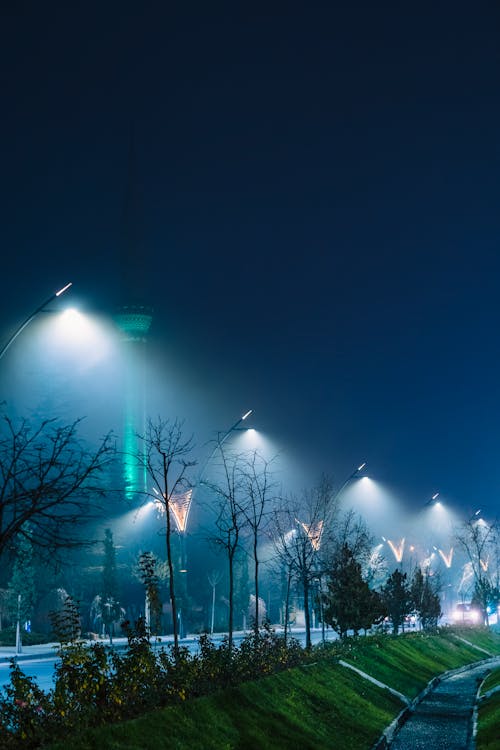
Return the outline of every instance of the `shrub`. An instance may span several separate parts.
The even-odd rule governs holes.
[[[205,635],[200,638],[199,653],[191,654],[187,648],[162,647],[156,651],[150,642],[143,619],[133,626],[123,624],[128,640],[128,651],[120,653],[100,643],[89,645],[73,640],[62,644],[59,652],[60,660],[55,669],[55,688],[47,694],[41,691],[32,678],[26,677],[14,662],[11,667],[11,681],[0,704],[0,747],[29,749],[38,747],[47,737],[53,740],[79,730],[106,722],[124,720],[157,708],[209,693],[293,666],[308,658],[297,641],[289,638],[288,643],[268,627],[247,636],[239,647],[230,648],[227,638],[218,647]]]

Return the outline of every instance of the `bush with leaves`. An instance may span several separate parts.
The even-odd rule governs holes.
[[[123,623],[128,639],[128,650],[122,654],[100,643],[88,646],[74,638],[76,621],[74,609],[70,606],[70,613],[56,618],[60,637],[69,639],[61,644],[55,675],[55,688],[46,694],[13,663],[10,684],[0,702],[0,747],[29,749],[39,747],[44,741],[66,736],[69,731],[78,732],[87,727],[135,717],[153,709],[169,705],[297,665],[307,657],[297,641],[279,636],[269,628],[261,629],[257,635],[253,632],[244,639],[239,647],[230,648],[228,638],[218,647],[206,636],[201,636],[199,652],[192,655],[187,648],[161,647],[156,651],[142,618],[133,626]]]
[[[21,670],[15,660],[11,660],[10,683],[4,688],[4,694],[0,694],[0,747],[6,749],[22,747],[27,750],[38,747],[44,740],[52,737],[54,721],[51,695],[46,693],[38,687],[34,679],[25,675]]]

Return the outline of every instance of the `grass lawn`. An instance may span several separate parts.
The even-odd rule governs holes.
[[[445,632],[440,636],[425,635],[417,632],[403,636],[387,636],[380,638],[363,639],[347,648],[342,658],[410,698],[414,698],[433,677],[447,670],[456,668],[471,662],[478,661],[486,656],[473,647],[456,638],[452,633]],[[489,650],[493,653],[500,653],[500,636],[470,629],[467,632],[467,640]]]
[[[492,697],[481,704],[479,711],[479,719],[477,741],[477,750],[500,750],[500,693],[496,693]]]
[[[327,747],[337,750],[368,750],[402,708],[398,699],[385,690],[374,685],[337,663],[338,656],[410,697],[416,696],[432,677],[446,670],[479,660],[484,656],[474,648],[453,636],[451,632],[436,636],[420,634],[353,639],[337,648],[326,648],[315,653],[318,661],[208,696],[156,711],[134,720],[91,730],[81,736],[69,738],[72,750],[179,750],[253,750],[257,747],[263,750],[310,750]],[[484,737],[500,733],[500,695],[497,701],[484,706],[481,712],[480,732]],[[494,653],[500,653],[500,636],[469,629],[462,636]],[[50,745],[50,750],[67,750],[67,740]],[[500,750],[500,741],[495,744],[481,744],[481,750]]]
[[[279,750],[317,750],[324,747],[333,747],[348,750],[364,750],[370,747],[403,706],[389,691],[378,688],[338,665],[323,662],[305,667],[300,667],[204,698],[199,698],[177,707],[169,707],[132,721],[90,731],[83,737],[71,739],[71,750],[110,750],[115,747],[124,750],[251,750],[255,748]],[[68,742],[51,745],[51,750],[67,750]]]
[[[492,671],[486,679],[483,684],[481,689],[481,693],[483,694],[496,687],[500,687],[500,668]]]

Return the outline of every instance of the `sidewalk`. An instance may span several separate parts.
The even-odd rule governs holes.
[[[487,673],[492,669],[494,662],[490,660],[479,664],[469,669],[444,677],[423,699],[412,712],[406,722],[396,734],[390,746],[392,750],[455,750],[462,750],[475,746],[472,739],[473,723],[473,712],[477,699],[478,686]],[[500,658],[497,657],[496,663],[500,665]]]
[[[21,654],[16,655],[15,646],[0,646],[0,664],[7,663],[14,658],[18,661],[25,661],[35,659],[56,657],[60,646],[58,641],[46,644],[30,645],[23,645]],[[173,644],[173,634],[164,635],[151,637],[151,643],[159,647]],[[182,646],[187,646],[198,641],[200,634],[188,634],[178,642]],[[114,637],[111,646],[118,649],[124,649],[128,644],[127,637]],[[300,638],[306,633],[303,627],[294,628],[289,628],[289,635]],[[82,640],[87,646],[97,643],[110,647],[109,638],[96,640]],[[233,637],[236,643],[253,631],[235,631]],[[322,628],[311,628],[311,633],[314,637],[314,642],[318,643]],[[215,642],[221,641],[228,633],[215,633],[210,637]],[[328,630],[325,640],[332,640],[338,637],[332,630]],[[284,629],[280,626],[272,626],[276,633],[282,634]]]

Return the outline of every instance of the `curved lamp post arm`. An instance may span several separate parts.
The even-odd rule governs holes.
[[[366,462],[364,462],[354,470],[345,481],[337,492],[334,497],[334,501],[338,499],[341,494],[346,487],[352,480],[356,478],[360,471],[366,466]]]
[[[203,477],[209,465],[216,453],[231,434],[231,433],[240,429],[240,424],[250,416],[253,410],[249,410],[241,417],[223,434],[222,438],[218,439],[213,450],[205,462],[200,472],[194,490],[202,483]]]
[[[72,286],[72,282],[70,282],[53,294],[32,312],[18,327],[0,350],[0,359],[1,359],[16,339],[29,324],[40,312],[44,311],[45,307],[66,291]]]

